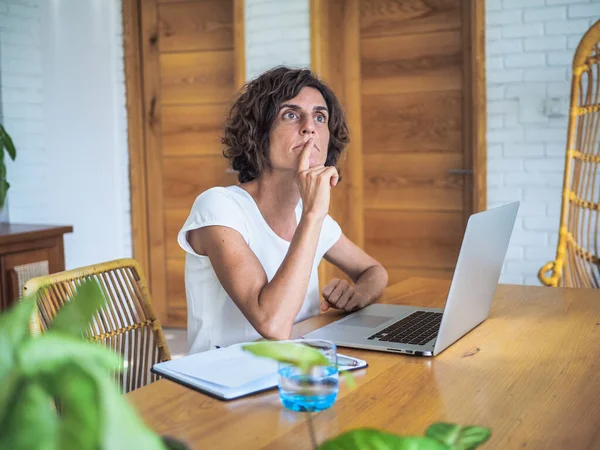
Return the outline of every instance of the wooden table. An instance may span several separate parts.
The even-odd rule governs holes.
[[[493,428],[492,438],[483,449],[600,449],[600,290],[551,288],[499,285],[490,318],[437,357],[429,358],[347,349],[341,351],[367,360],[370,368],[355,372],[357,388],[351,391],[342,380],[338,399],[335,406],[314,416],[319,443],[351,428],[375,427],[400,434],[421,435],[430,422],[441,421],[483,425]],[[168,381],[162,380],[127,395],[150,426],[160,433],[174,436],[187,442],[195,449],[309,449],[310,443],[305,415],[288,411],[280,405],[277,390],[230,402],[222,402]],[[412,279],[387,288],[383,302],[442,307],[448,286],[448,281]],[[299,336],[335,319],[337,313],[328,313],[295,325],[294,335]]]

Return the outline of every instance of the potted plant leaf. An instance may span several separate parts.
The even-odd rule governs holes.
[[[317,444],[311,413],[307,412],[308,425],[313,448],[319,450],[469,450],[477,448],[490,438],[492,432],[489,428],[474,426],[463,427],[457,424],[441,423],[436,423],[427,428],[424,436],[400,436],[379,430],[366,428],[353,430],[342,434],[327,441],[320,445]],[[324,357],[318,350],[300,343],[290,342],[258,342],[244,345],[245,350],[259,356],[270,358],[282,362],[295,365],[306,371],[315,366],[325,364]]]
[[[5,162],[5,153],[8,153],[9,157],[14,161],[16,157],[16,149],[12,140],[2,124],[0,124],[0,212],[4,208],[8,191],[10,185],[7,180],[7,172]]]
[[[29,324],[36,307],[35,296],[25,298],[0,316],[0,448],[15,450],[121,450],[136,448],[148,450],[185,449],[183,445],[173,440],[161,438],[145,426],[114,383],[109,373],[123,368],[122,358],[99,344],[82,339],[82,333],[87,330],[94,314],[106,301],[97,281],[89,280],[79,285],[74,295],[60,310],[47,331],[38,337],[29,334]]]

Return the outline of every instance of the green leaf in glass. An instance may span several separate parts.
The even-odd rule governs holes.
[[[96,279],[87,279],[77,286],[75,294],[62,306],[48,329],[78,336],[87,331],[95,313],[107,302],[102,289]]]
[[[303,371],[307,372],[311,367],[318,366],[326,366],[330,364],[325,356],[317,350],[309,346],[300,343],[286,342],[279,342],[259,342],[242,345],[243,349],[257,356],[266,357],[282,362],[292,364],[299,367]]]
[[[90,363],[104,374],[108,371],[123,369],[122,358],[100,345],[86,341],[64,334],[48,331],[42,337],[28,340],[18,349],[18,360],[24,375],[31,377],[55,373],[66,365]]]
[[[425,432],[426,436],[430,437],[451,446],[456,450],[466,450],[475,449],[489,439],[491,432],[490,428],[471,426],[464,427],[455,424],[439,422],[431,425]]]
[[[63,450],[58,445],[58,432],[59,428],[58,419],[50,397],[39,384],[33,382],[22,386],[21,395],[2,426],[2,432],[0,432],[0,448],[14,450]]]
[[[317,448],[320,450],[346,450],[350,449],[355,450],[450,450],[453,448],[431,438],[425,437],[404,437],[373,429],[357,429],[342,434],[332,439],[327,441]]]
[[[59,372],[41,377],[42,382],[54,398],[58,399],[60,406],[60,422],[59,449],[97,450],[100,436],[100,429],[102,421],[100,414],[98,393],[95,379],[83,370],[76,362],[64,367]]]

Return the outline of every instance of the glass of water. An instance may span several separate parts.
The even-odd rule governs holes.
[[[278,376],[278,386],[281,400],[285,408],[300,412],[312,412],[324,410],[332,406],[336,399],[338,392],[338,375],[336,345],[330,341],[314,339],[303,339],[294,341],[311,347],[319,351],[326,357],[328,364],[324,366],[316,366],[311,368],[308,373],[304,373],[299,367],[285,363],[279,363]]]

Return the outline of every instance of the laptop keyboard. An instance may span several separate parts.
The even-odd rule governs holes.
[[[380,341],[419,345],[423,345],[437,336],[441,321],[442,316],[442,312],[435,312],[417,311],[394,323],[388,327],[369,337],[368,339],[376,339]]]

